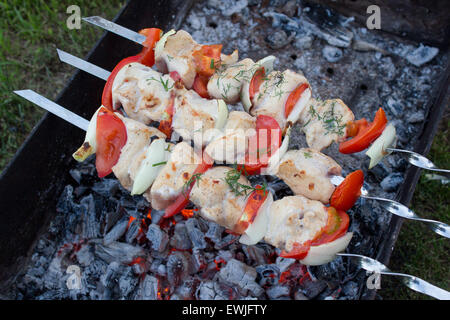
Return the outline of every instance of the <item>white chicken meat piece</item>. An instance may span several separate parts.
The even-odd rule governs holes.
[[[327,208],[320,201],[311,200],[299,195],[294,196],[288,196],[276,201],[274,201],[269,211],[268,225],[266,234],[264,240],[268,243],[282,250],[288,251],[292,250],[294,242],[301,244],[308,240],[312,240],[317,233],[327,224],[328,216]]]
[[[295,123],[306,106],[311,96],[311,91],[307,80],[304,76],[289,70],[285,70],[284,72],[274,71],[267,75],[265,79],[260,86],[259,90],[253,98],[250,112],[252,116],[265,115],[275,118],[283,131],[284,130],[288,122]],[[303,93],[292,111],[286,119],[284,110],[287,100],[291,92],[303,83],[308,84],[308,88]]]
[[[331,196],[336,187],[331,183],[330,178],[333,175],[341,175],[342,169],[333,159],[313,149],[307,148],[303,148],[298,150],[293,150],[287,151],[285,155],[281,159],[277,175],[281,179],[291,188],[295,195],[301,195],[314,200],[318,200],[325,204],[329,203]]]
[[[225,179],[229,171],[234,169],[224,166],[220,166],[209,169],[202,175],[198,182],[196,182],[190,194],[190,199],[196,206],[200,208],[200,215],[206,219],[214,222],[230,230],[234,230],[241,217],[248,198],[244,195],[236,195],[230,188]],[[251,186],[247,179],[242,175],[237,182],[241,184]]]
[[[248,141],[249,137],[255,134],[256,119],[245,112],[239,111],[230,112],[225,126],[223,130],[223,134],[214,139],[206,146],[205,151],[209,156],[217,162],[232,164],[239,164],[244,163],[245,157],[248,147]]]
[[[114,174],[124,188],[131,191],[135,175],[140,166],[140,164],[145,157],[145,153],[151,142],[151,137],[156,136],[159,138],[167,138],[164,134],[157,129],[152,127],[148,127],[141,123],[131,119],[122,116],[118,114],[115,114],[121,119],[125,125],[127,133],[127,139],[126,143],[121,150],[120,156],[116,164],[111,168]],[[144,196],[148,195],[147,190]]]
[[[112,91],[113,106],[115,110],[122,106],[128,117],[141,122],[145,124],[149,124],[153,121],[161,121],[171,98],[171,90],[174,86],[174,82],[170,76],[162,74],[146,66],[139,63],[130,63],[122,68],[118,73],[113,82]]]
[[[342,100],[338,99],[334,99],[322,101],[311,99],[309,103],[300,116],[300,122],[302,125],[302,129],[306,136],[307,143],[309,147],[319,151],[327,147],[333,143],[333,141],[340,142],[344,141],[347,135],[347,131],[346,124],[350,121],[354,121],[354,114]]]
[[[191,146],[185,142],[180,142],[171,151],[169,159],[158,175],[153,184],[150,191],[150,201],[153,208],[157,210],[163,210],[168,206],[181,194],[186,191],[187,185],[197,167],[201,162],[200,157],[196,154]]]
[[[201,98],[194,90],[178,89],[174,102],[174,114],[172,120],[172,129],[186,140],[194,140],[196,145],[205,145],[209,140],[212,134],[211,130],[214,129],[219,115],[218,110],[218,101],[214,99],[213,100]]]
[[[189,33],[183,30],[179,30],[175,34],[168,37],[164,46],[164,49],[159,54],[155,53],[155,64],[158,70],[163,73],[169,73],[175,71],[179,74],[185,86],[189,89],[192,87],[196,74],[196,70],[193,56],[193,52],[200,49],[201,45],[196,42]]]
[[[245,82],[250,82],[255,66],[253,60],[247,58],[231,65],[223,63],[215,72],[211,77],[208,82],[207,88],[209,96],[213,98],[222,99],[227,103],[234,104],[238,102],[240,98],[240,94],[242,87]]]

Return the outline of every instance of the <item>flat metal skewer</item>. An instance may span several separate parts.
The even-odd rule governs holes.
[[[99,16],[93,16],[89,17],[83,17],[82,19],[87,22],[102,28],[108,31],[135,42],[142,45],[146,38],[145,36],[110,21]]]
[[[102,79],[106,81],[111,73],[104,69],[84,60],[64,51],[57,48],[58,57],[61,61],[66,63],[88,73]]]
[[[410,209],[404,205],[396,201],[389,199],[377,197],[370,196],[366,188],[362,187],[361,190],[361,197],[366,199],[378,201],[382,207],[391,213],[404,218],[412,220],[420,221],[428,224],[431,229],[438,234],[447,238],[450,238],[450,226],[444,223],[438,221],[427,219],[421,218]],[[338,185],[344,181],[344,178],[340,176],[332,176],[330,180],[334,185]]]
[[[386,266],[378,261],[374,259],[364,256],[356,254],[342,253],[337,253],[338,256],[348,257],[357,265],[363,269],[371,272],[375,272],[381,274],[399,277],[404,285],[408,287],[413,290],[441,300],[450,300],[450,292],[447,291],[431,284],[426,281],[414,276],[408,274],[393,272]]]
[[[85,131],[87,131],[89,125],[89,121],[66,109],[65,108],[29,89],[24,90],[20,90],[14,91],[14,93],[33,103],[46,110],[61,118],[75,126]]]

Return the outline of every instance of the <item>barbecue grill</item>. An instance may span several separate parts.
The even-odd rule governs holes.
[[[129,1],[117,16],[115,22],[134,31],[152,25],[167,31],[171,28],[188,30],[197,41],[204,43],[224,43],[225,53],[237,47],[241,55],[258,59],[271,53],[279,57],[278,68],[302,69],[321,98],[341,97],[359,117],[369,117],[380,104],[387,104],[388,116],[400,126],[400,146],[424,155],[428,152],[439,121],[449,100],[448,37],[448,24],[445,16],[440,15],[448,5],[443,1],[438,1],[435,7],[430,8],[425,22],[417,32],[411,32],[409,12],[414,17],[418,5],[407,8],[394,2],[380,4],[382,15],[387,12],[401,22],[397,25],[387,21],[386,32],[368,30],[345,16],[355,16],[362,23],[366,5],[349,1],[319,1],[292,7],[292,1],[239,1],[243,6],[230,1],[209,1],[204,2],[184,1]],[[33,282],[22,282],[19,287],[14,284],[18,277],[26,273],[35,261],[35,257],[43,254],[42,239],[50,239],[58,233],[48,228],[64,228],[61,213],[62,202],[73,185],[92,174],[92,164],[76,165],[70,156],[82,139],[82,132],[48,113],[41,120],[0,177],[1,211],[0,236],[0,291],[6,297],[30,297],[21,295]],[[264,260],[268,250],[263,244],[254,252],[245,252],[241,260],[250,259],[267,265],[278,264],[288,278],[304,277],[307,272],[315,281],[307,280],[301,295],[294,292],[284,293],[285,287],[271,284],[265,294],[271,297],[320,298],[344,296],[349,299],[373,299],[377,291],[366,288],[366,274],[341,261],[306,270],[279,260],[277,262]],[[403,221],[385,212],[373,202],[361,202],[350,213],[357,235],[350,252],[370,256],[387,265]],[[420,172],[418,168],[409,166],[399,157],[392,156],[388,164],[378,167],[369,174],[368,187],[376,193],[408,205],[413,194]],[[82,72],[76,72],[55,102],[88,119],[97,108],[103,87],[103,81]],[[132,55],[140,50],[139,46],[111,33],[105,33],[85,59],[109,71],[121,58]],[[439,53],[419,69],[407,60],[408,53],[419,46],[419,42],[439,48]],[[235,270],[241,270],[240,257],[221,252],[223,260],[215,259],[216,267],[224,281]],[[367,165],[362,156],[345,156],[338,153],[335,145],[326,152],[342,164],[345,172]],[[206,298],[197,292],[207,292],[208,286],[221,286],[220,278],[216,285],[193,279],[189,285],[197,290],[196,298]],[[313,33],[303,25],[293,26],[289,19],[295,20],[300,15],[317,28]],[[305,144],[297,126],[289,148],[297,148]],[[166,265],[183,262],[186,254],[178,252]],[[137,206],[143,212],[147,206],[138,199],[121,199]],[[261,274],[270,271],[259,268],[254,280],[263,288]],[[193,229],[210,230],[195,218],[191,224]],[[117,273],[115,261],[109,261],[107,270],[112,274]],[[330,44],[330,36],[345,40],[340,46]],[[223,247],[216,244],[217,251],[227,248],[229,238],[223,237]],[[280,188],[278,197],[289,193],[275,183],[274,188]],[[258,288],[245,288],[250,294],[258,295]],[[225,267],[221,267],[228,258],[238,258]],[[349,40],[343,36],[348,30],[354,36]],[[159,296],[170,297],[160,287]],[[242,291],[229,297],[243,298]],[[405,114],[415,114],[415,119],[406,118]],[[79,246],[83,246],[85,239],[72,239],[79,241]],[[94,241],[90,245],[97,248],[102,245]],[[57,295],[42,295],[48,298],[61,297]],[[55,252],[48,252],[50,262]],[[156,276],[159,270],[149,270]],[[371,42],[377,49],[365,44]],[[380,182],[384,182],[385,188],[379,186]]]

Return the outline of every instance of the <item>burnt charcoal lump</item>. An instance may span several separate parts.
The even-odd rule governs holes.
[[[400,173],[392,173],[382,180],[380,184],[383,190],[387,192],[393,192],[397,190],[403,182],[404,179],[402,174]]]
[[[219,273],[219,277],[224,281],[240,287],[244,292],[246,291],[250,292],[253,296],[260,296],[264,291],[255,281],[257,274],[255,269],[235,259],[232,259],[227,262],[226,266],[221,269]]]
[[[153,250],[155,250],[159,252],[163,252],[165,249],[169,241],[169,237],[165,231],[161,230],[159,226],[154,224],[151,224],[148,229],[147,233],[146,234],[147,239],[151,242],[151,246]]]

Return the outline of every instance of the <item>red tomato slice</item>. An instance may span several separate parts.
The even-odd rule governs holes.
[[[342,236],[347,232],[349,225],[350,218],[345,212],[341,210],[337,210],[333,207],[328,207],[328,217],[327,224],[314,238],[311,242],[311,246],[316,246],[330,242],[334,241]]]
[[[126,144],[127,138],[127,130],[122,120],[113,113],[105,108],[101,108],[97,116],[96,138],[97,140],[96,163],[97,171],[100,178],[104,177],[112,172],[112,167],[116,164],[119,159],[122,147]]]
[[[292,258],[300,260],[304,259],[307,255],[311,246],[316,246],[330,242],[335,240],[343,236],[347,232],[349,224],[349,218],[347,214],[343,211],[339,210],[339,211],[332,207],[327,207],[328,215],[327,225],[320,230],[316,235],[313,240],[308,240],[302,244],[296,243],[293,244],[293,248],[288,252],[283,250],[279,256],[287,258]]]
[[[347,130],[347,136],[350,137],[355,137],[361,129],[363,129],[369,126],[369,124],[365,118],[362,119],[354,121],[349,121],[346,126]]]
[[[151,67],[153,66],[155,62],[154,49],[155,45],[160,39],[161,33],[162,35],[162,30],[158,28],[147,28],[139,31],[139,33],[145,36],[146,36],[146,40],[142,43],[143,47],[143,49],[141,53],[141,57],[142,57],[140,62],[145,65]]]
[[[250,82],[249,87],[249,94],[250,100],[252,103],[254,97],[258,92],[261,85],[264,81],[265,77],[265,68],[261,66],[254,74]]]
[[[381,135],[387,123],[387,119],[385,113],[382,108],[380,108],[376,113],[374,120],[371,124],[366,127],[360,127],[356,136],[351,139],[343,142],[339,145],[339,151],[342,153],[347,154],[359,152],[365,149],[375,140]]]
[[[330,205],[338,210],[342,210],[346,211],[350,209],[354,204],[357,200],[361,193],[361,189],[363,185],[364,179],[364,173],[360,170],[356,170],[348,175],[340,185],[336,188],[331,197],[330,201]]]
[[[206,77],[209,77],[213,75],[216,68],[220,63],[221,59],[221,55],[222,45],[203,45],[200,49],[193,52],[193,57],[196,68],[197,73]]]
[[[259,174],[262,168],[266,167],[271,156],[281,145],[282,136],[280,127],[277,121],[272,117],[265,115],[258,115],[256,121],[256,134],[250,138],[249,144],[249,148],[246,155],[244,168],[245,172],[250,175]],[[237,167],[240,171],[242,168],[242,164]],[[275,137],[275,140],[271,139]]]
[[[309,86],[307,83],[303,83],[298,86],[290,93],[286,102],[285,106],[284,115],[287,119],[289,115],[300,98],[303,93]]]
[[[195,91],[203,98],[209,99],[210,98],[208,93],[207,86],[209,78],[201,75],[199,74],[197,74],[194,81],[193,86],[193,90]]]
[[[180,212],[184,209],[189,202],[189,195],[196,181],[195,177],[194,177],[190,186],[188,186],[187,190],[178,196],[174,202],[165,209],[165,213],[163,217],[168,218]],[[203,151],[203,162],[197,166],[193,174],[193,175],[206,172],[210,168],[211,168],[213,164],[213,160]]]
[[[168,105],[167,105],[164,116],[166,118],[162,120],[161,119],[158,129],[165,134],[167,138],[170,138],[172,133],[172,121],[174,113],[174,105],[175,95],[171,93]]]
[[[114,111],[114,109],[112,103],[112,86],[115,78],[117,74],[122,68],[124,66],[130,63],[135,62],[140,62],[141,56],[142,55],[137,55],[135,56],[127,57],[119,62],[112,71],[108,78],[103,90],[102,97],[102,105],[106,107],[109,110]]]
[[[239,221],[236,225],[233,231],[238,234],[243,234],[248,227],[253,222],[257,215],[259,210],[266,199],[268,195],[268,191],[262,189],[262,188],[259,184],[254,191],[250,194],[246,204],[242,215]]]

